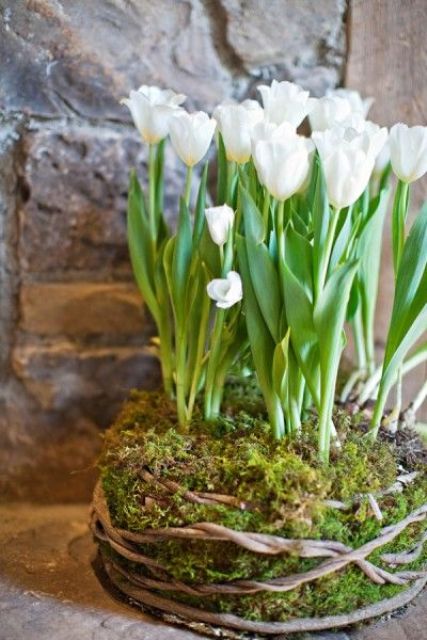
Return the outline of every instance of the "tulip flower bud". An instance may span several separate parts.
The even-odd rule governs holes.
[[[240,104],[224,104],[217,107],[214,113],[214,117],[218,124],[218,128],[222,136],[226,152],[227,159],[241,164],[245,163],[249,160],[251,153],[251,133],[252,129],[256,123],[262,120],[264,114],[263,110],[259,104],[252,100],[248,100]]]
[[[205,209],[205,214],[209,230],[209,232],[214,243],[220,246],[223,246],[227,240],[229,231],[233,224],[235,215],[233,209],[225,204],[221,206],[211,207]]]
[[[169,128],[169,121],[173,114],[180,110],[179,106],[187,97],[182,94],[177,94],[171,90],[163,90],[155,86],[149,86],[143,85],[136,91],[131,91],[129,98],[122,99],[121,103],[126,105],[130,111],[135,125],[144,141],[151,144],[157,143],[168,135]]]
[[[328,90],[326,94],[327,97],[337,97],[341,99],[345,99],[350,105],[352,113],[360,113],[365,119],[374,101],[374,98],[370,97],[364,99],[358,91],[345,88],[338,88],[340,89]]]
[[[389,138],[390,156],[392,167],[394,172],[400,180],[406,183],[410,183],[422,177],[427,172],[427,127],[421,126],[408,127],[406,124],[398,123],[391,128]]]
[[[170,119],[169,130],[171,141],[175,151],[180,158],[187,166],[191,167],[198,163],[203,157],[206,154],[212,140],[216,124],[215,120],[210,119],[207,113],[201,111],[190,114],[183,110]]]
[[[308,139],[298,135],[294,132],[282,132],[276,139],[274,131],[271,138],[254,142],[253,149],[253,159],[260,181],[277,200],[284,201],[299,190],[306,180],[310,167],[310,156],[313,146],[312,142]]]
[[[374,166],[375,160],[385,143],[387,136],[387,130],[379,127],[373,123],[366,123],[365,131],[359,132],[351,128],[338,127],[322,132],[313,132],[312,137],[318,150],[326,183],[328,197],[332,205],[339,209],[353,204],[362,194],[368,183]]]
[[[319,99],[315,98],[311,98],[309,102],[311,109],[309,115],[310,126],[312,131],[324,131],[335,126],[343,121],[351,115],[352,111],[350,102],[344,98],[336,96],[326,96]]]
[[[280,82],[273,80],[271,86],[262,85],[258,87],[262,98],[266,119],[275,124],[280,124],[285,121],[290,123],[295,129],[301,123],[308,113],[310,108],[309,101],[309,92],[304,90],[296,84],[284,81]]]
[[[224,309],[231,307],[242,299],[243,295],[242,283],[240,275],[234,271],[230,271],[225,278],[215,279],[209,282],[207,286],[207,293],[210,298],[216,302],[216,307]]]

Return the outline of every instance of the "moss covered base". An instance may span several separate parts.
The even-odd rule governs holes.
[[[178,429],[174,406],[158,393],[134,393],[115,423],[107,433],[100,463],[102,484],[113,526],[135,533],[207,522],[238,531],[272,534],[285,538],[333,540],[356,549],[378,536],[382,529],[401,520],[427,502],[427,479],[422,459],[410,453],[420,445],[411,434],[405,436],[406,447],[398,447],[395,441],[382,438],[373,446],[368,444],[363,416],[351,416],[339,409],[335,416],[340,445],[333,447],[330,464],[326,466],[318,462],[316,454],[316,418],[310,416],[301,436],[272,442],[257,395],[236,384],[228,389],[225,416],[215,424],[206,423],[197,416],[185,434]],[[403,592],[412,584],[375,584],[355,563],[288,591],[261,591],[249,594],[220,593],[200,596],[178,591],[154,590],[158,596],[211,612],[230,613],[252,621],[266,620],[282,622],[297,618],[310,618],[344,614]],[[184,583],[189,586],[221,584],[244,580],[267,581],[308,571],[321,564],[322,558],[302,558],[297,554],[263,555],[222,540],[164,539],[137,545],[138,552],[155,560],[161,569],[156,570],[120,557],[106,543],[102,552],[134,575]],[[369,562],[389,572],[402,571],[383,562],[383,555],[411,550],[427,531],[427,518],[410,525],[391,542],[369,555]],[[427,564],[426,548],[405,565],[403,570],[416,572]],[[401,473],[418,473],[411,483],[399,485],[399,490],[387,492]],[[210,494],[232,497],[232,504],[199,498]],[[369,494],[376,496],[382,519],[375,512]]]

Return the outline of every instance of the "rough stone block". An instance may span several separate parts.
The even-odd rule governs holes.
[[[129,274],[130,268],[126,236],[126,207],[129,170],[136,167],[141,180],[145,184],[147,169],[142,157],[146,150],[136,134],[117,129],[86,126],[64,126],[52,129],[47,127],[27,134],[25,143],[26,161],[23,169],[26,188],[26,197],[20,212],[20,260],[23,271],[50,275],[67,271],[79,272],[96,271],[97,279],[108,279],[112,273]],[[169,149],[167,156],[166,204],[170,218],[175,217],[183,167]]]
[[[2,67],[3,81],[0,85],[0,105],[9,110],[19,110],[38,115],[49,116],[63,114],[93,118],[129,120],[128,112],[119,106],[118,99],[143,83],[168,85],[175,89],[196,95],[198,100],[206,106],[212,106],[215,100],[224,98],[232,89],[233,79],[212,42],[210,18],[200,0],[187,0],[183,2],[140,0],[135,1],[75,0],[71,4],[53,0],[0,0],[0,7],[3,11],[0,39],[0,58],[6,62]]]
[[[129,263],[125,235],[125,223],[127,176],[130,167],[140,163],[139,155],[141,147],[136,139],[117,132],[89,127],[70,128],[65,127],[54,130],[46,129],[33,132],[26,137],[26,162],[23,170],[28,192],[20,213],[20,256],[21,266],[24,271],[43,273],[96,270],[100,273],[115,270],[129,270]]]
[[[23,345],[16,348],[13,355],[13,364],[16,375],[41,410],[49,412],[58,412],[62,415],[84,416],[101,426],[108,425],[130,389],[135,387],[154,388],[159,382],[157,361],[147,348],[123,347],[105,347],[80,349],[74,345],[67,342],[58,340],[50,345]]]
[[[223,0],[217,5],[222,5],[227,26],[226,41],[240,61],[242,68],[256,77],[284,79],[296,81],[317,94],[322,94],[327,87],[334,86],[340,82],[345,62],[345,40],[344,25],[347,3],[343,0],[318,0],[314,2],[302,2],[298,0],[274,0],[266,4],[255,0]]]
[[[62,334],[69,336],[109,335],[116,334],[120,336],[143,334],[143,324],[142,299],[136,287],[131,283],[112,283],[72,282],[70,283],[27,283],[21,287],[21,329],[26,332],[43,336]]]

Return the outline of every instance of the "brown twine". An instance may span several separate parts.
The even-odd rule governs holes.
[[[96,539],[107,543],[121,557],[147,567],[152,577],[142,576],[125,569],[112,559],[103,558],[106,570],[112,582],[125,594],[141,604],[188,619],[216,625],[269,634],[317,630],[347,625],[383,614],[406,604],[423,588],[427,581],[427,570],[390,572],[375,565],[366,559],[371,553],[392,541],[411,524],[423,521],[427,516],[427,504],[417,509],[399,522],[382,529],[378,537],[355,549],[338,542],[329,540],[289,539],[274,535],[237,531],[217,524],[204,522],[184,527],[171,527],[159,529],[146,529],[142,534],[113,527],[101,483],[97,484],[93,497],[91,527]],[[375,584],[390,584],[404,585],[415,580],[413,585],[394,597],[340,616],[329,616],[324,618],[296,619],[284,623],[272,622],[254,622],[229,614],[218,614],[197,609],[154,594],[150,590],[177,592],[195,596],[207,596],[217,594],[252,594],[260,592],[285,592],[340,570],[354,562]],[[169,539],[220,541],[231,542],[252,552],[264,555],[295,554],[302,558],[328,558],[309,571],[265,581],[249,580],[237,580],[226,583],[217,583],[189,585],[171,578],[164,566],[139,551],[138,545],[148,543],[159,543]],[[406,565],[420,557],[427,536],[426,532],[412,550],[395,554],[383,554],[381,560],[389,566]],[[185,491],[184,496],[195,502],[201,500],[237,506],[235,499],[217,494],[197,494]],[[179,484],[161,480],[162,485],[173,493],[181,489]],[[153,476],[147,472],[146,480],[152,480]],[[247,507],[240,502],[239,508]]]

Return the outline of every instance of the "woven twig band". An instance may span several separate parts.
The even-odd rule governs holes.
[[[100,482],[94,491],[91,526],[95,537],[99,540],[107,543],[118,556],[147,567],[154,577],[146,577],[126,569],[112,559],[104,559],[104,565],[113,583],[124,593],[137,602],[183,618],[240,630],[269,634],[309,631],[343,626],[384,614],[406,604],[423,588],[427,581],[427,571],[398,571],[393,573],[371,563],[367,558],[371,553],[392,541],[410,525],[424,520],[427,516],[427,503],[402,520],[383,529],[378,537],[355,549],[338,542],[329,540],[289,539],[273,535],[238,531],[219,525],[205,522],[179,528],[147,529],[141,533],[130,532],[113,526]],[[255,622],[229,614],[214,613],[186,605],[156,594],[151,591],[179,592],[195,596],[206,596],[214,594],[251,594],[259,592],[285,592],[342,569],[351,564],[355,564],[376,584],[390,583],[400,585],[413,584],[396,596],[343,615],[308,619],[296,619],[285,622]],[[237,580],[224,583],[189,585],[168,577],[167,569],[154,560],[139,551],[138,544],[159,543],[169,539],[220,541],[232,542],[252,552],[264,555],[295,554],[302,558],[326,558],[317,567],[305,572],[265,581],[249,580]],[[414,561],[422,552],[427,536],[425,534],[414,548],[399,554],[383,554],[381,561],[388,565],[404,565]],[[224,496],[217,496],[223,501]]]

